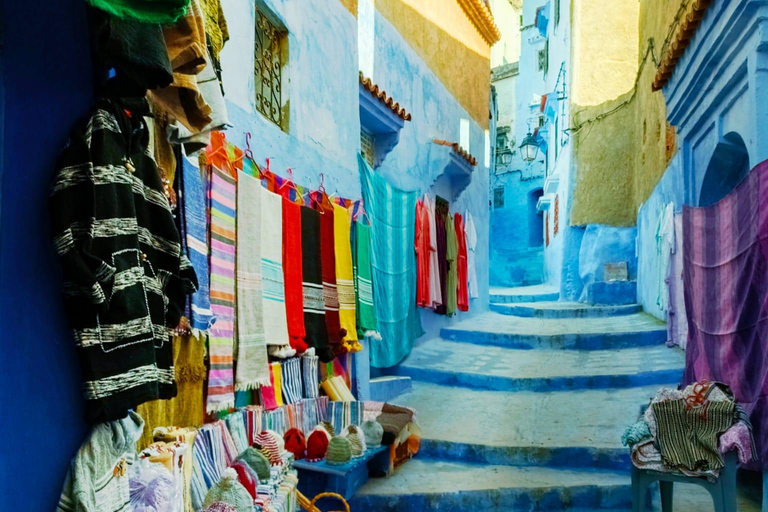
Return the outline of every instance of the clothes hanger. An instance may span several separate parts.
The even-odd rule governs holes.
[[[299,191],[298,187],[296,185],[293,180],[293,172],[292,168],[288,168],[287,172],[288,174],[288,178],[284,180],[278,189],[279,192],[286,186],[293,189],[295,192],[296,199],[301,200],[300,204],[304,204],[303,198]],[[290,197],[282,196],[285,197],[290,200]]]

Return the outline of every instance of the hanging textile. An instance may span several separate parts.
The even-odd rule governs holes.
[[[664,206],[658,220],[657,229],[655,234],[657,251],[658,265],[656,269],[656,303],[662,312],[667,312],[669,305],[669,292],[668,281],[669,267],[672,253],[675,245],[674,234],[674,203],[670,202]]]
[[[168,24],[173,23],[180,17],[184,15],[189,4],[189,0],[164,0],[160,1],[154,0],[86,0],[91,5],[120,18],[131,19],[146,23]]]
[[[236,390],[243,391],[253,389],[261,385],[269,385],[268,360],[264,327],[262,296],[261,243],[261,184],[259,180],[239,170],[237,192],[238,203],[237,216],[237,257],[236,261],[237,277],[237,340],[236,363]]]
[[[469,211],[467,211],[465,221],[466,244],[467,252],[468,291],[470,298],[479,298],[479,291],[476,264],[476,253],[478,240],[477,233],[474,221]]]
[[[416,267],[413,246],[415,222],[416,193],[403,191],[392,186],[380,175],[372,170],[362,156],[358,155],[364,203],[371,219],[373,283],[376,313],[381,340],[370,339],[371,365],[375,367],[388,367],[397,364],[409,354],[414,342],[422,333],[419,315],[415,305]]]
[[[439,278],[441,294],[440,303],[436,309],[437,313],[445,315],[447,311],[448,297],[448,286],[447,281],[448,271],[447,248],[446,218],[448,215],[448,205],[446,201],[436,196],[435,216],[437,239],[437,249],[439,269]]]
[[[301,205],[283,198],[283,265],[285,285],[285,306],[291,347],[301,354],[308,347],[304,341],[306,334],[304,320],[303,293],[302,248]]]
[[[446,285],[447,289],[446,315],[450,316],[454,315],[457,309],[457,286],[458,276],[457,267],[458,249],[456,233],[453,218],[449,213],[446,217],[445,221],[446,239],[446,258],[448,266],[448,272]]]
[[[436,220],[435,201],[431,200],[425,193],[424,199],[424,203],[426,207],[429,226],[429,236],[430,240],[429,249],[429,307],[436,309],[442,304],[442,294],[440,278],[440,268],[439,261]]]
[[[336,278],[339,303],[339,318],[344,340],[347,344],[347,349],[351,352],[359,351],[362,347],[357,339],[356,312],[356,304],[354,286],[354,278],[350,239],[351,231],[351,216],[349,210],[341,206],[334,204],[334,238],[336,269]]]
[[[262,187],[260,191],[262,195],[261,202],[261,236],[262,294],[264,327],[266,343],[272,345],[284,346],[289,344],[289,339],[285,304],[282,244],[283,244],[282,197],[267,190]]]
[[[319,378],[318,369],[319,356],[315,356],[305,355],[301,357],[303,390],[303,398],[308,399],[312,399],[317,398],[319,394],[318,389],[318,382]]]
[[[685,305],[683,275],[684,264],[683,255],[683,218],[682,213],[674,213],[674,247],[673,254],[670,260],[668,280],[669,290],[669,307],[667,314],[668,344],[677,345],[684,349],[686,348],[688,332],[688,328]]]
[[[316,354],[324,363],[333,359],[333,355],[328,346],[328,337],[325,314],[325,308],[323,294],[320,231],[320,212],[307,207],[301,207],[302,272],[303,282],[303,303],[304,321],[307,344],[315,349]]]
[[[356,307],[358,336],[362,338],[370,336],[379,338],[373,294],[371,259],[371,227],[359,220],[354,223],[355,242],[354,247],[355,280],[357,303]]]
[[[457,275],[457,303],[459,311],[468,311],[469,307],[468,280],[468,263],[465,228],[464,221],[460,213],[455,213],[455,224],[457,248],[457,257],[456,261]]]
[[[215,165],[210,165],[210,273],[212,310],[217,320],[210,329],[209,348],[210,367],[208,385],[207,412],[212,413],[234,407],[234,375],[233,371],[235,308],[235,259],[236,237],[236,182],[231,174]]]
[[[737,400],[749,414],[763,467],[768,467],[768,314],[768,238],[768,160],[757,165],[728,196],[711,206],[699,208],[683,206],[684,267],[683,271],[686,312],[689,328],[684,385],[705,379],[723,382],[732,389]]]
[[[329,341],[334,352],[338,351],[342,339],[339,312],[339,304],[336,277],[335,244],[334,237],[334,222],[332,205],[325,196],[323,203],[319,205],[321,216],[321,255],[323,292],[327,332]]]
[[[182,215],[181,221],[185,235],[185,245],[188,257],[198,277],[199,284],[198,289],[191,297],[187,311],[187,316],[192,328],[198,330],[207,332],[214,319],[210,302],[210,290],[208,248],[208,223],[206,203],[207,186],[204,182],[203,175],[194,161],[185,156],[182,159],[180,211]]]
[[[415,248],[417,272],[417,283],[416,300],[417,306],[424,307],[431,307],[430,288],[430,271],[431,257],[430,248],[431,244],[430,235],[429,210],[424,201],[416,201]]]
[[[300,358],[290,358],[281,363],[282,377],[282,387],[283,395],[287,404],[294,404],[301,401],[303,393],[301,361]]]

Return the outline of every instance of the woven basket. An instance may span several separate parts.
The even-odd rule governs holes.
[[[344,504],[345,511],[331,511],[334,512],[351,512],[349,505],[345,499],[341,495],[334,493],[330,493],[328,492],[319,494],[310,501],[304,495],[297,491],[299,505],[309,512],[322,512],[316,506],[316,502],[321,499],[326,497],[335,498]]]

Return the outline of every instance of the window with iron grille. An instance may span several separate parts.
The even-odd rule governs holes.
[[[266,118],[282,128],[286,125],[283,112],[284,99],[283,94],[283,69],[287,61],[287,32],[277,26],[262,12],[257,7],[256,16],[254,60],[254,69],[256,100],[256,108]]]
[[[374,136],[365,130],[361,129],[360,135],[361,141],[361,151],[365,159],[373,169],[374,163]]]
[[[504,187],[496,187],[493,192],[493,202],[494,208],[504,208]]]
[[[543,49],[538,51],[538,70],[546,73],[548,68],[548,40]]]

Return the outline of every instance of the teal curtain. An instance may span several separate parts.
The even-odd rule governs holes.
[[[403,360],[410,352],[416,339],[423,334],[420,317],[416,308],[416,266],[414,245],[415,227],[415,208],[419,191],[403,191],[391,185],[380,175],[374,172],[359,153],[358,158],[364,206],[371,221],[371,257],[373,272],[374,300],[381,339],[368,338],[372,366],[381,368],[394,366]]]

